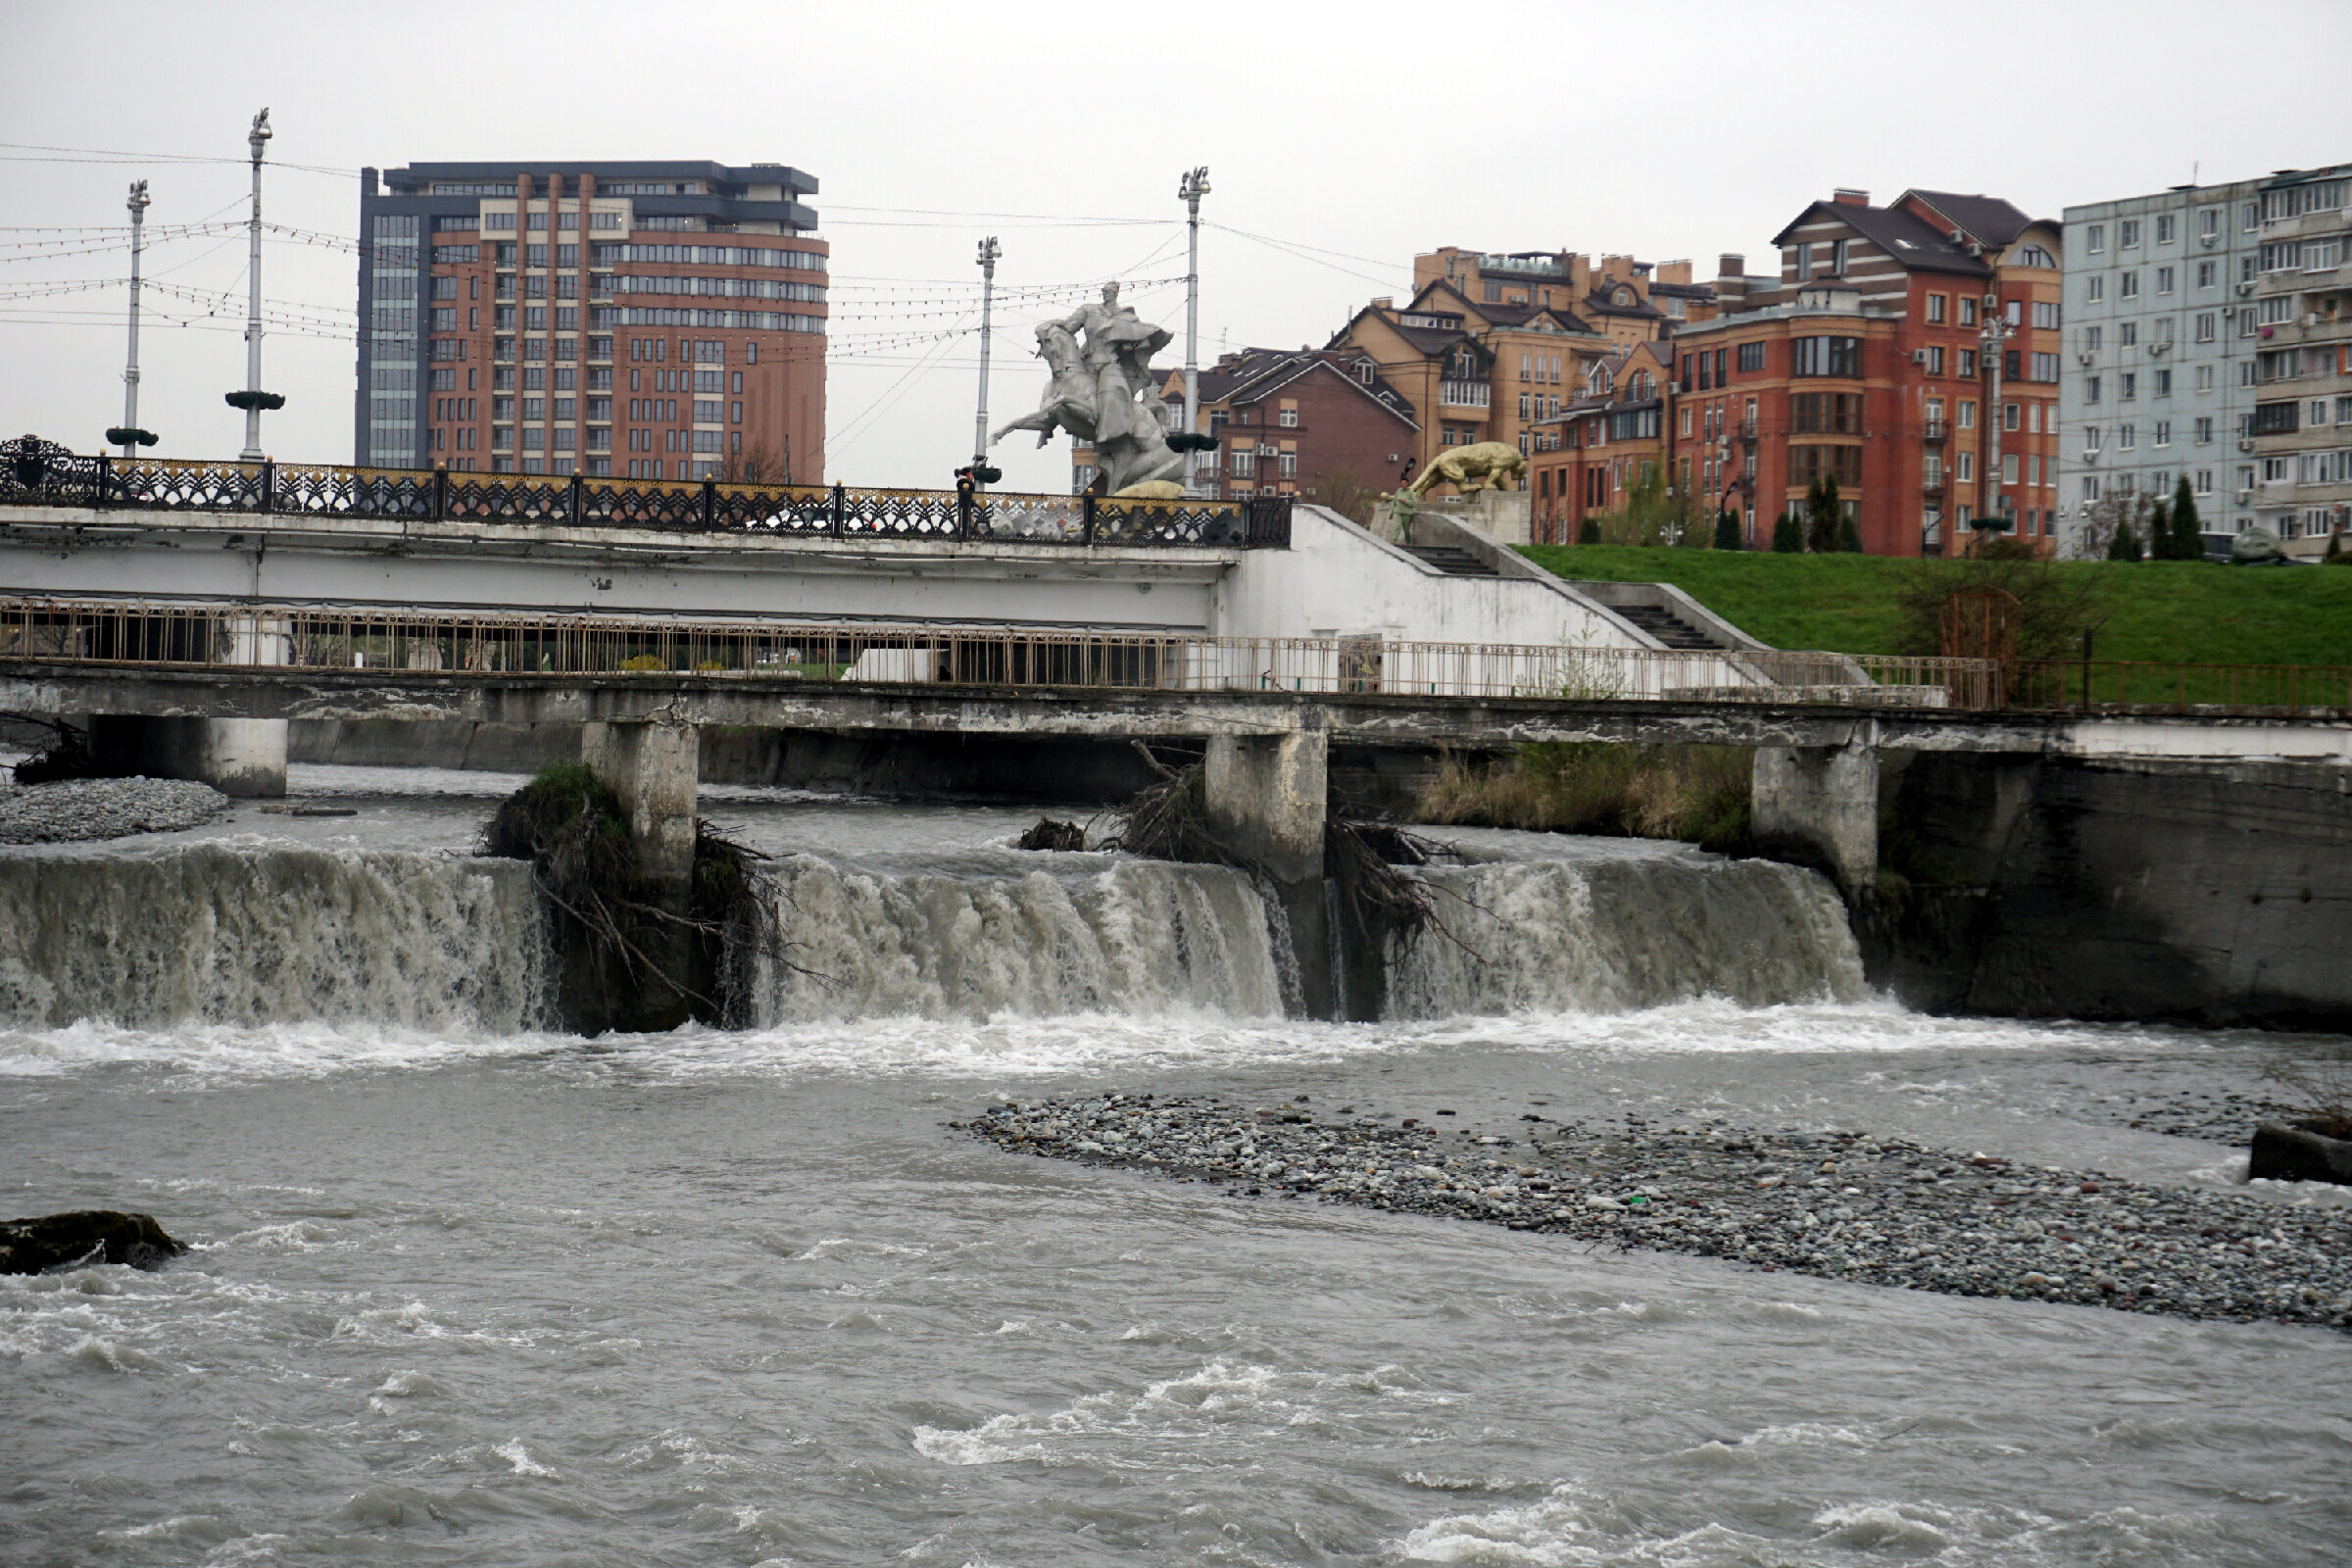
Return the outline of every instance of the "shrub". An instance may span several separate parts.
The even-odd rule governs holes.
[[[1791,510],[1783,513],[1775,523],[1770,550],[1774,553],[1802,554],[1804,549],[1802,526],[1795,512]]]
[[[1744,548],[1740,519],[1736,513],[1726,510],[1718,513],[1714,534],[1713,547],[1718,550],[1737,551]]]
[[[1600,528],[1596,518],[1589,515],[1579,523],[1577,543],[1581,545],[1597,545],[1603,542]]]

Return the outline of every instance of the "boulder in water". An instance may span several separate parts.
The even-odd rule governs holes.
[[[106,1210],[84,1210],[0,1222],[0,1274],[36,1274],[104,1262],[152,1269],[188,1249],[168,1235],[151,1215]]]
[[[1042,816],[1039,822],[1025,832],[1017,842],[1017,848],[1026,851],[1082,852],[1086,847],[1085,829],[1080,824]]]
[[[2248,1173],[2249,1179],[2323,1182],[2352,1186],[2352,1140],[2327,1136],[2309,1127],[2272,1122],[2259,1125],[2252,1140]]]

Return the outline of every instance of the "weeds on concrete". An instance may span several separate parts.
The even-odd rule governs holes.
[[[1419,815],[1427,822],[1687,841],[1723,853],[1740,853],[1748,843],[1752,757],[1744,748],[1628,746],[1601,743],[1537,743],[1484,767],[1448,758],[1419,802]]]

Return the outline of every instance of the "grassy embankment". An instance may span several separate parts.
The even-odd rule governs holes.
[[[2313,567],[2249,568],[2176,562],[2053,564],[2051,572],[2095,583],[2105,620],[2094,638],[2095,659],[2173,662],[2352,665],[2352,568]],[[1533,546],[1523,552],[1545,569],[1571,579],[1667,582],[1682,588],[1713,612],[1772,647],[1858,654],[1929,653],[1902,605],[1902,586],[1934,564],[1883,557],[1591,546]]]
[[[2101,660],[2232,663],[2352,664],[2352,569],[2226,567],[2202,563],[2056,563],[2047,569],[2066,581],[2068,602],[2102,619],[2093,654]],[[1424,798],[1420,814],[1427,820],[1621,836],[1675,838],[1737,851],[1746,838],[1750,755],[1739,749],[1532,745],[1485,769],[1450,763]],[[1536,546],[1524,552],[1541,565],[1570,579],[1671,582],[1734,624],[1774,647],[1860,654],[1933,653],[1933,632],[1904,589],[1936,564],[1854,555],[1806,556],[1602,546]]]

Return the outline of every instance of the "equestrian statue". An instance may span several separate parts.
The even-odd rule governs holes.
[[[991,437],[992,445],[1013,430],[1037,430],[1041,448],[1059,430],[1092,445],[1109,494],[1117,497],[1145,484],[1155,487],[1146,495],[1164,495],[1164,485],[1180,482],[1184,457],[1168,445],[1169,417],[1155,390],[1150,360],[1172,339],[1167,329],[1141,321],[1132,308],[1119,304],[1117,282],[1104,284],[1100,305],[1090,304],[1064,318],[1036,326],[1037,355],[1048,364],[1051,379],[1037,412],[1000,427]]]

